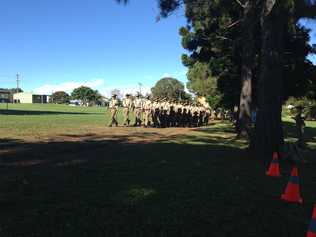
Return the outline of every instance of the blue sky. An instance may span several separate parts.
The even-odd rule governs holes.
[[[23,90],[48,91],[63,88],[67,89],[80,84],[86,84],[102,91],[117,87],[122,88],[137,87],[138,81],[143,84],[144,89],[148,88],[164,75],[170,74],[184,81],[186,68],[182,66],[180,58],[184,51],[181,46],[178,29],[186,23],[184,17],[179,13],[169,18],[156,23],[154,18],[159,14],[156,0],[131,1],[126,7],[119,5],[113,0],[53,0],[30,0],[26,1],[16,0],[7,0],[2,2],[0,20],[1,35],[0,40],[0,87],[15,87],[15,73],[21,73]]]
[[[162,76],[171,75],[185,82],[186,69],[182,64],[180,58],[183,51],[177,29],[186,24],[183,14],[179,12],[168,18],[156,23],[154,18],[159,14],[156,0],[132,0],[126,7],[119,5],[113,0],[30,0],[26,1],[16,0],[5,0],[1,3],[0,26],[1,33],[0,42],[0,87],[15,87],[15,74],[19,72],[22,79],[21,83],[24,90],[45,93],[63,89],[69,91],[83,84],[99,90],[104,94],[108,94],[111,89],[118,88],[124,91],[135,91],[138,87],[138,82],[143,83],[143,90],[148,90]],[[316,30],[313,34],[316,42]]]

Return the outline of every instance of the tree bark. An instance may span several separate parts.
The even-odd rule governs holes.
[[[255,150],[257,155],[265,160],[270,159],[273,151],[279,151],[284,142],[281,116],[282,110],[283,75],[282,61],[284,46],[284,42],[283,38],[286,25],[286,16],[282,9],[281,1],[271,0],[263,0],[263,9],[261,15],[261,34],[262,38],[261,49],[261,65],[258,86],[258,111],[256,124],[255,141]]]
[[[238,136],[249,138],[250,141],[252,137],[251,130],[251,126],[252,94],[252,88],[255,64],[255,58],[256,54],[255,47],[255,31],[257,15],[256,8],[254,0],[250,0],[245,3],[244,8],[243,26],[242,51],[241,81],[241,88],[239,110],[238,132]]]
[[[252,84],[253,72],[255,61],[255,40],[254,36],[255,18],[255,0],[249,0],[244,6],[243,28],[242,49],[242,56],[241,79],[241,89],[239,110],[238,125],[237,131],[239,137],[243,137],[250,138],[251,124],[252,93]]]

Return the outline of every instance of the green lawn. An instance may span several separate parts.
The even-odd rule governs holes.
[[[58,105],[48,104],[44,105],[38,104],[9,104],[9,111],[6,110],[6,104],[0,104],[0,128],[1,132],[0,137],[12,136],[15,137],[24,137],[38,135],[57,134],[61,132],[66,132],[79,131],[84,132],[92,128],[95,129],[101,128],[105,126],[109,123],[110,115],[105,107],[75,107],[64,105]],[[123,120],[122,111],[119,111],[119,121],[121,124]]]
[[[107,119],[104,108],[84,108],[48,105],[9,105],[14,110],[5,115],[0,110],[0,236],[8,237],[79,236],[128,236],[132,237],[165,236],[201,236],[224,237],[228,236],[259,237],[304,237],[311,217],[312,206],[316,201],[316,146],[316,122],[308,123],[307,131],[309,147],[305,154],[307,163],[299,167],[301,187],[304,204],[300,205],[283,203],[279,198],[285,187],[291,168],[287,162],[281,162],[282,177],[278,179],[266,178],[264,165],[245,150],[247,144],[241,140],[236,140],[230,123],[216,123],[206,128],[178,129],[108,128],[103,125]],[[285,121],[287,139],[294,140],[293,122]]]

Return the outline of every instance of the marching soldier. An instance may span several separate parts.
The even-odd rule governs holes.
[[[150,126],[152,111],[152,103],[150,99],[150,96],[147,96],[145,100],[143,102],[144,118],[144,125],[145,127]]]
[[[153,115],[153,123],[154,127],[158,128],[160,126],[159,123],[159,117],[160,109],[159,111],[160,107],[159,101],[157,98],[152,105]]]
[[[199,112],[197,107],[195,106],[193,109],[192,125],[193,127],[197,127],[199,123]]]
[[[143,103],[141,97],[140,99],[140,94],[138,94],[137,93],[136,98],[134,101],[134,106],[133,104],[134,108],[135,116],[135,121],[134,126],[141,126],[142,122],[142,118],[140,117],[142,117]]]
[[[188,116],[188,108],[187,104],[184,104],[182,114],[181,122],[181,126],[184,127],[188,126],[188,119],[189,121]]]
[[[124,122],[124,126],[129,126],[130,124],[129,114],[133,107],[133,102],[131,98],[130,99],[130,94],[126,94],[126,98],[123,99],[123,106]]]
[[[207,105],[203,108],[205,108],[205,118],[204,123],[206,127],[209,123],[210,118],[211,114],[211,107],[208,105]]]
[[[159,117],[160,125],[161,129],[163,127],[165,127],[166,120],[165,119],[166,115],[165,117],[164,107],[164,103],[165,105],[164,99],[161,99],[159,103]]]
[[[140,94],[136,94],[136,99],[133,101],[130,94],[127,94],[123,101],[124,126],[130,126],[130,121],[129,114],[132,109],[135,113],[135,121],[134,126],[141,126],[143,123],[145,127],[151,126],[152,122],[154,127],[199,127],[208,125],[209,119],[215,119],[218,115],[218,119],[224,119],[225,114],[223,110],[219,108],[217,110],[213,110],[207,103],[198,102],[194,103],[186,102],[181,102],[174,100],[168,100],[167,98],[151,100],[149,95],[144,99],[142,99]],[[110,102],[109,107],[111,114],[111,119],[110,128],[114,124],[118,126],[117,120],[118,104],[117,95],[113,95],[112,99]],[[299,137],[303,137],[304,126],[302,120],[299,115],[295,119],[297,122],[300,132]],[[303,138],[300,139],[302,142]]]
[[[109,107],[111,115],[111,120],[109,126],[110,127],[112,127],[114,123],[117,128],[118,124],[117,119],[117,114],[119,103],[118,98],[117,100],[117,96],[118,95],[114,94],[113,93],[112,98],[109,104]]]
[[[182,125],[182,117],[183,105],[178,102],[176,108],[176,127],[181,127]]]
[[[176,125],[176,107],[175,100],[174,100],[172,101],[171,101],[169,109],[169,126],[171,127],[175,127]]]

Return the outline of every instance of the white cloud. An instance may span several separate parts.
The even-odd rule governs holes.
[[[162,78],[168,77],[172,77],[172,75],[168,73],[164,73],[162,76]]]
[[[105,82],[104,79],[94,79],[94,80],[83,82],[76,82],[74,81],[66,82],[58,84],[46,84],[35,89],[34,90],[35,93],[40,94],[50,94],[53,92],[60,91],[64,91],[68,93],[70,93],[74,90],[73,89],[77,88],[81,86],[86,86],[95,89],[97,89],[103,86],[104,86]]]
[[[173,72],[174,73],[165,73],[162,75],[162,79],[164,77],[169,77],[178,78],[178,79],[184,76],[186,76],[186,75],[188,71],[186,68],[185,70]]]
[[[58,84],[46,84],[34,89],[33,92],[37,94],[52,94],[53,92],[60,91],[64,91],[70,94],[74,89],[79,87],[82,86],[86,86],[99,91],[103,96],[110,97],[113,90],[116,89],[120,90],[120,94],[124,97],[127,93],[135,95],[139,92],[140,87],[137,84],[133,85],[115,86],[111,86],[107,87],[104,79],[95,79],[93,80],[88,81],[82,82],[84,81],[77,81],[79,82],[73,81],[65,82]],[[144,95],[148,93],[151,93],[151,87],[146,85],[142,85],[141,90],[142,94]]]
[[[139,86],[135,85],[128,85],[124,86],[117,86],[105,87],[99,90],[101,94],[107,97],[111,97],[111,93],[114,89],[118,89],[120,92],[121,96],[125,96],[128,92],[128,94],[136,95],[139,91],[140,90]],[[142,85],[141,90],[142,95],[145,95],[151,93],[151,87]]]

